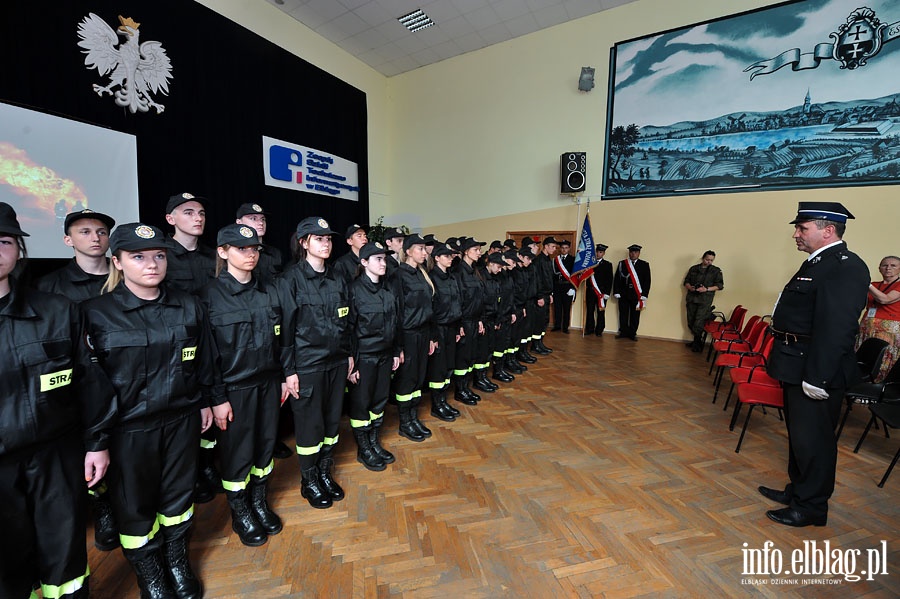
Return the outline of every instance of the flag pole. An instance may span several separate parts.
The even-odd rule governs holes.
[[[585,338],[586,318],[586,297],[584,293],[581,301],[583,306],[582,311],[582,338]],[[581,203],[579,200],[577,203],[576,230],[578,238],[580,240],[581,231],[579,227],[581,223],[580,210]],[[590,200],[588,197],[588,211],[589,209],[589,204]],[[577,242],[576,244],[576,251],[577,249]],[[576,292],[577,294],[577,287]]]

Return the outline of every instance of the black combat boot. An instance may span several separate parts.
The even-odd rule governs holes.
[[[454,398],[461,403],[468,405],[476,405],[477,401],[470,394],[465,384],[465,376],[455,375],[453,377],[455,387]]]
[[[195,503],[206,503],[212,500],[216,494],[224,491],[222,484],[221,477],[214,466],[213,457],[213,449],[202,447],[199,451],[199,469],[194,491],[194,499]]]
[[[521,374],[527,371],[527,366],[522,364],[517,361],[513,353],[506,353],[504,359],[504,369],[509,372],[513,374]]]
[[[332,457],[332,445],[321,448],[317,464],[319,475],[319,480],[322,487],[334,502],[344,499],[345,495],[344,491],[333,478],[332,472],[334,465],[334,461]]]
[[[515,356],[519,362],[523,362],[527,364],[532,364],[537,362],[537,358],[528,353],[527,348],[527,343],[522,343],[518,351]]]
[[[259,478],[251,476],[250,497],[250,504],[251,510],[267,535],[275,535],[283,530],[283,524],[279,516],[271,510],[267,500],[268,480],[264,478]]]
[[[102,551],[111,551],[120,545],[119,537],[112,510],[108,494],[104,488],[103,492],[93,491],[89,493],[89,499],[90,507],[94,524],[94,544],[96,548]]]
[[[410,401],[412,407],[411,412],[414,426],[419,430],[419,432],[427,438],[432,436],[431,430],[427,428],[418,416],[418,409],[421,402],[421,394]]]
[[[239,491],[225,491],[226,497],[231,510],[232,518],[232,528],[244,545],[252,547],[260,546],[266,543],[268,536],[256,518],[250,507],[249,497],[246,488]]]
[[[398,407],[400,420],[399,429],[399,434],[404,437],[416,442],[423,442],[426,438],[416,425],[412,413],[415,408],[412,404],[412,400],[404,402],[400,402]]]
[[[158,549],[148,553],[142,551],[124,549],[123,553],[135,572],[142,599],[174,599],[178,597],[172,587],[164,566],[162,554]]]
[[[379,440],[380,434],[380,430],[383,424],[383,417],[373,421],[372,427],[369,433],[370,442],[374,452],[387,464],[394,463],[396,460],[395,456],[381,445]]]
[[[163,542],[163,556],[173,589],[179,599],[200,599],[203,593],[201,583],[194,573],[189,562],[188,556],[187,533],[189,529],[189,522],[176,527],[181,529]]]
[[[504,369],[503,360],[502,358],[493,358],[493,378],[502,382],[508,383],[514,381],[515,377]]]
[[[386,465],[382,458],[375,452],[372,446],[369,434],[372,426],[371,423],[365,427],[351,428],[358,447],[357,456],[357,461],[370,471],[382,471],[386,469]]]
[[[319,475],[317,465],[313,465],[301,471],[301,496],[307,499],[311,507],[319,509],[331,508],[332,504],[332,500],[330,496],[322,487],[319,481]]]
[[[463,378],[466,390],[475,401],[477,402],[481,400],[481,396],[475,393],[470,387],[472,383],[474,375],[472,371],[469,371]]]
[[[450,422],[455,421],[456,417],[451,411],[444,398],[445,390],[441,389],[431,389],[431,415],[443,421]]]

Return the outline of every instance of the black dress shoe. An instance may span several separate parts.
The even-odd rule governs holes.
[[[569,334],[569,330],[567,329],[563,330],[562,329],[562,333],[567,334]]]
[[[759,486],[758,489],[759,493],[768,499],[787,506],[790,505],[791,500],[791,496],[784,491],[774,489],[763,486]]]
[[[585,336],[589,335],[594,333],[594,329],[586,329],[584,332]]]
[[[625,335],[621,334],[617,334],[615,338],[618,339],[629,338]]]
[[[766,512],[768,518],[780,524],[794,527],[817,526],[825,526],[827,522],[827,516],[813,516],[804,514],[790,507],[774,510],[770,510]]]

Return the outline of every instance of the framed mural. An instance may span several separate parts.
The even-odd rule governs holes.
[[[776,5],[616,44],[611,51],[603,198],[613,199],[738,191],[895,184],[900,177],[900,41],[900,0],[827,0],[799,0]]]

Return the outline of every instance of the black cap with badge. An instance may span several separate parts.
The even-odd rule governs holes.
[[[228,245],[236,247],[243,247],[256,246],[260,245],[260,241],[255,229],[242,224],[229,224],[218,231],[217,238],[217,246],[221,246]]]
[[[845,223],[849,219],[856,219],[841,203],[833,202],[799,202],[797,216],[788,224],[795,224],[815,220],[824,220],[839,223]]]
[[[394,253],[394,252],[385,248],[379,242],[368,242],[360,249],[359,256],[360,260],[367,260],[376,255],[385,255],[389,253]]]
[[[310,235],[334,235],[336,233],[330,229],[327,221],[320,217],[312,216],[304,219],[298,223],[296,232],[298,238],[304,238]]]
[[[438,243],[433,251],[432,256],[436,258],[440,256],[449,255],[451,256],[456,253],[456,250],[452,248],[449,244],[444,244]]]
[[[200,203],[205,210],[207,207],[207,199],[203,197],[195,196],[187,192],[170,196],[166,206],[166,213],[169,214],[179,206],[185,203],[192,201]]]
[[[118,225],[110,236],[110,251],[114,254],[119,251],[141,251],[151,249],[168,249],[172,247],[170,242],[159,228],[150,225],[137,222]]]
[[[403,247],[404,250],[408,250],[414,245],[426,245],[426,241],[420,236],[418,234],[412,233],[404,238]]]
[[[89,209],[84,209],[84,210],[73,212],[66,215],[64,223],[64,232],[68,235],[69,228],[72,223],[82,219],[93,219],[102,222],[110,232],[115,225],[115,220],[108,215],[93,211]]]
[[[238,209],[236,213],[236,218],[240,219],[245,216],[253,214],[265,215],[269,215],[259,204],[253,203],[243,203]]]
[[[357,224],[351,224],[347,229],[345,233],[345,239],[349,239],[357,232],[361,230],[365,231],[364,227]]]
[[[384,235],[385,240],[397,238],[406,238],[406,233],[401,228],[397,227],[392,227],[385,230]]]
[[[30,235],[20,228],[16,213],[12,206],[4,202],[0,202],[0,235],[8,235],[26,237]]]
[[[481,242],[474,238],[465,238],[462,242],[460,246],[460,251],[465,252],[470,249],[474,247],[481,247],[486,245],[486,242]]]
[[[627,247],[628,252],[629,251],[638,251],[638,252],[642,250],[642,246],[641,246],[637,244],[633,244]]]

